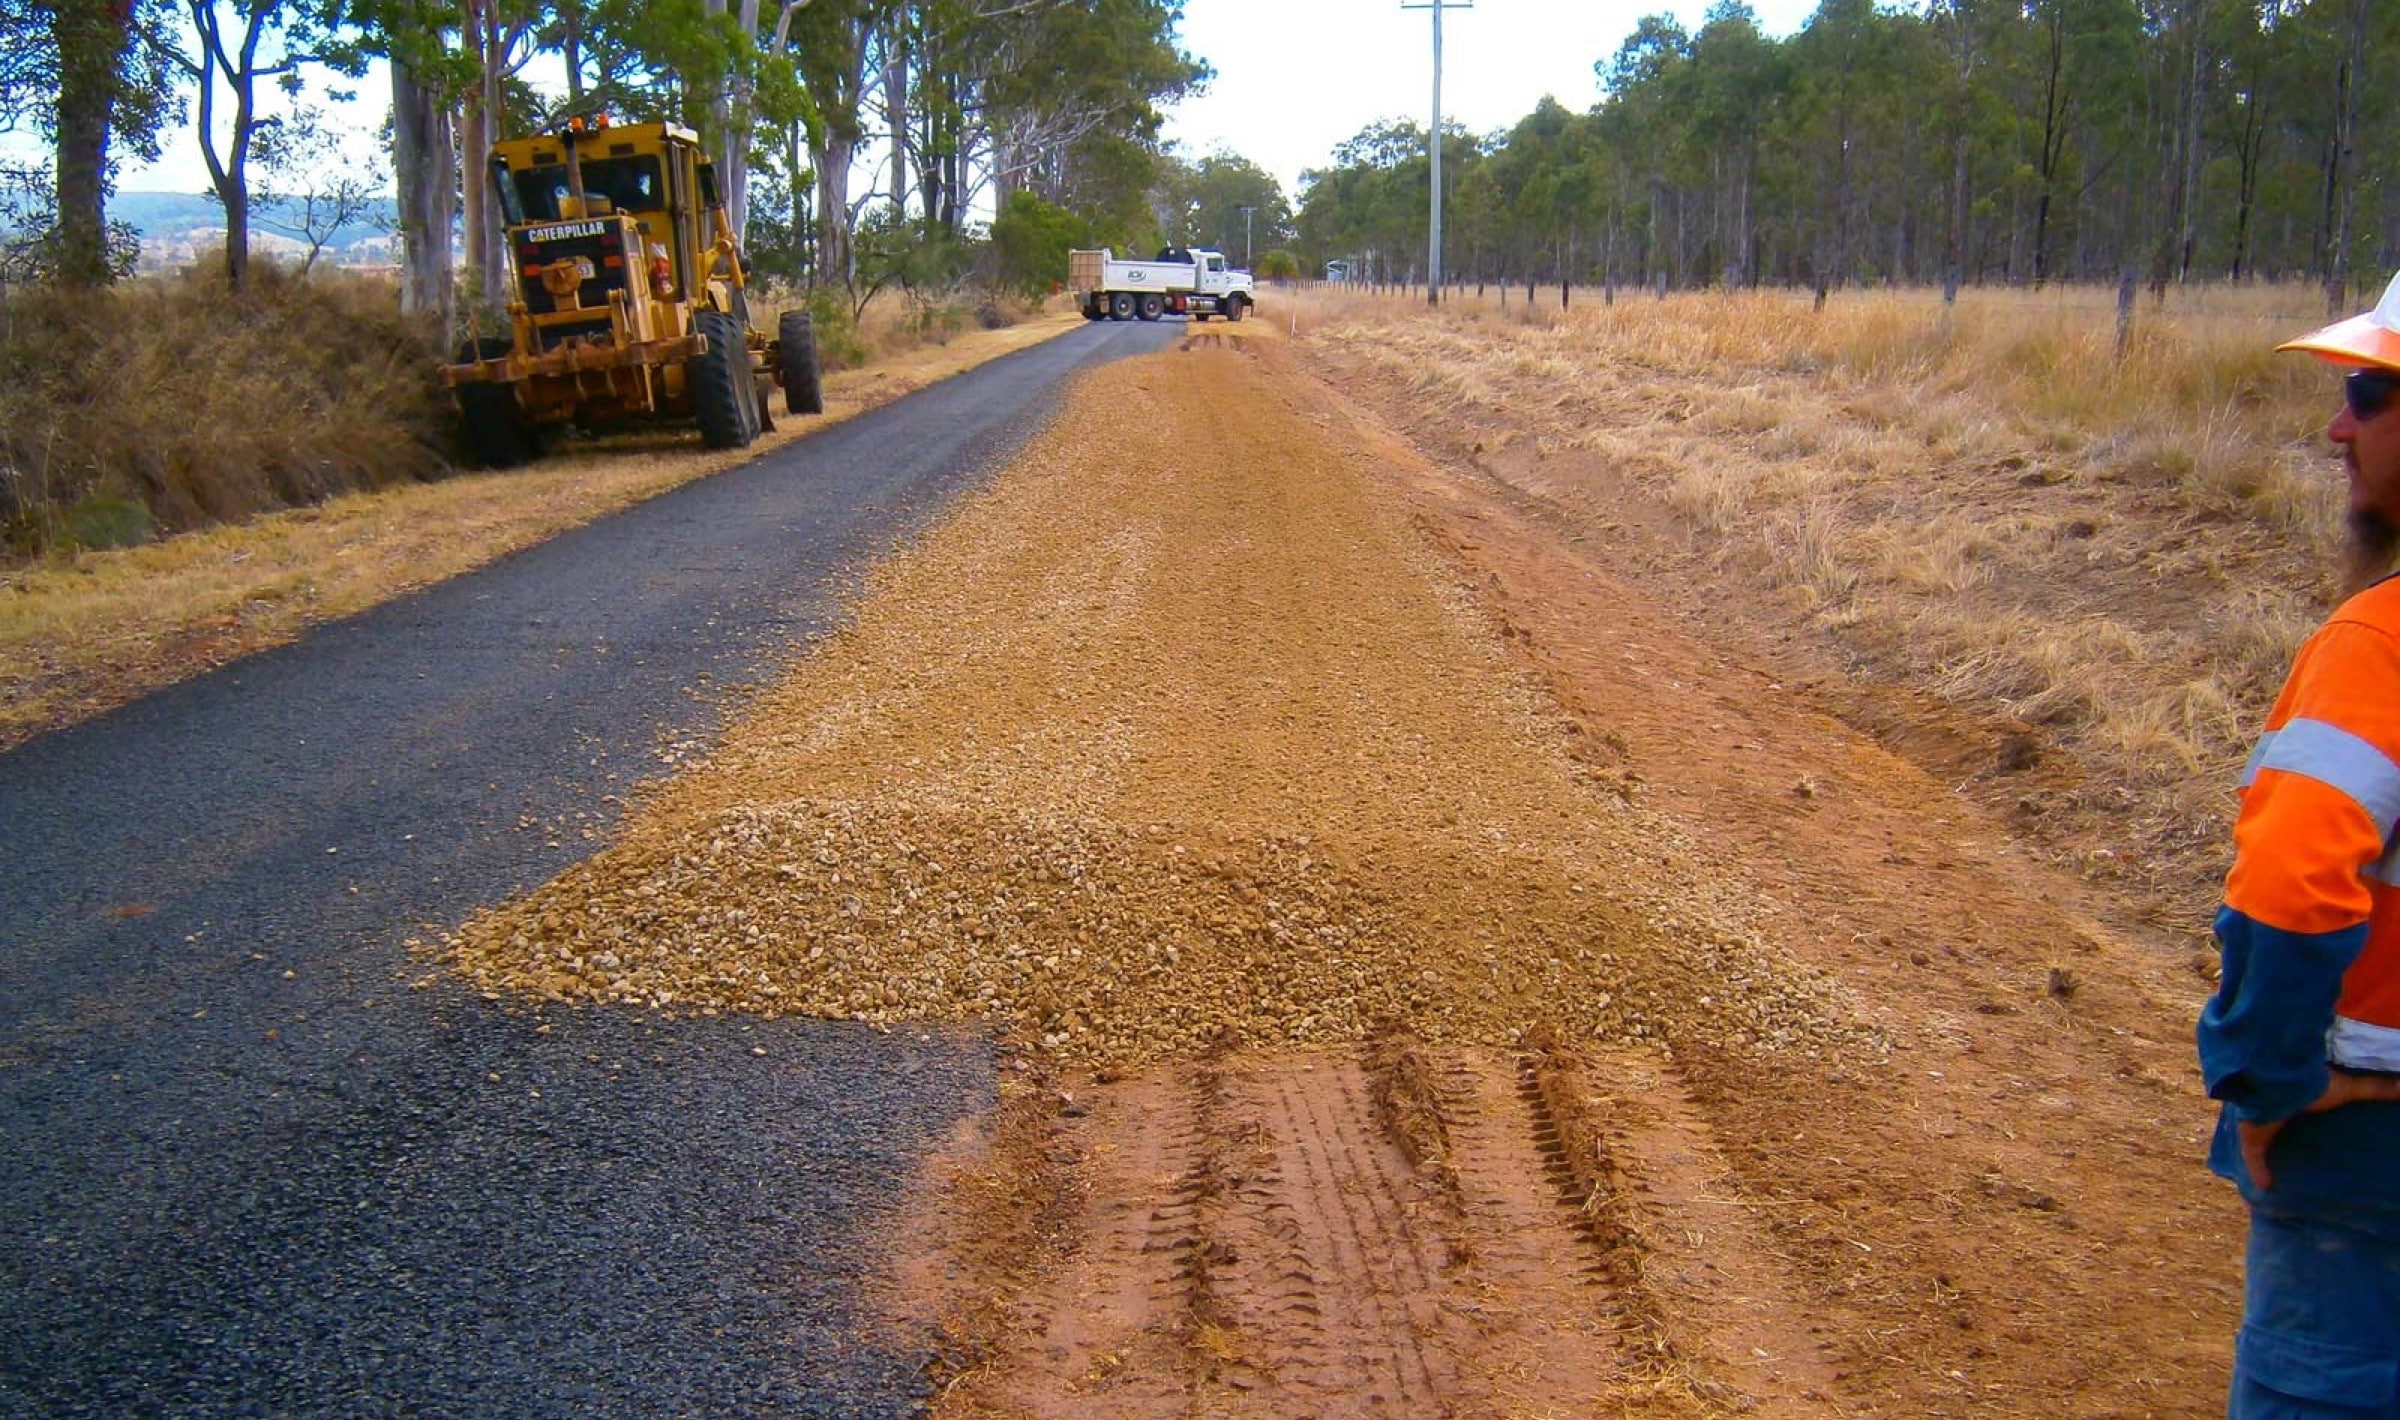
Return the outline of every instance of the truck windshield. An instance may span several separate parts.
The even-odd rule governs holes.
[[[666,206],[659,160],[654,156],[584,159],[581,164],[587,196],[605,198],[620,212],[653,212]],[[566,167],[562,164],[517,170],[512,176],[523,205],[525,221],[557,221],[570,194]]]

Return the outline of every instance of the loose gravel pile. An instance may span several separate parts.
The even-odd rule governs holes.
[[[1052,430],[924,540],[878,568],[850,625],[757,702],[711,762],[662,788],[614,846],[521,901],[470,922],[453,943],[458,964],[485,988],[699,1011],[793,1012],[874,1020],[981,1019],[1021,1029],[1064,1058],[1123,1066],[1214,1045],[1351,1041],[1392,1020],[1430,1040],[1508,1043],[1531,1019],[1553,1018],[1574,1035],[1817,1052],[1876,1040],[1839,988],[1771,951],[1690,846],[1580,762],[1564,729],[1512,672],[1497,635],[1319,415],[1296,406],[1240,344],[1114,365],[1087,376]]]

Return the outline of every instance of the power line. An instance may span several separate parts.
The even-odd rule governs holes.
[[[1473,0],[1423,0],[1420,4],[1403,0],[1401,8],[1431,11],[1432,61],[1432,122],[1429,137],[1430,163],[1430,208],[1428,290],[1429,305],[1439,305],[1442,280],[1441,241],[1442,195],[1442,123],[1441,110],[1442,10],[1473,8]]]

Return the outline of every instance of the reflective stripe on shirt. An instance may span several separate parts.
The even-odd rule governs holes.
[[[2239,782],[2246,789],[2265,769],[2293,773],[2321,782],[2349,796],[2366,810],[2378,828],[2388,831],[2400,817],[2400,766],[2370,742],[2327,722],[2297,717],[2276,731],[2263,736]]]
[[[2400,1072],[2400,1028],[2381,1026],[2337,1015],[2327,1036],[2327,1058],[2333,1065],[2348,1069],[2390,1072]]]

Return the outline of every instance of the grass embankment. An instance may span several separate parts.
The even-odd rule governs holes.
[[[34,287],[0,298],[0,533],[14,559],[56,548],[122,546],[354,491],[434,478],[447,471],[445,397],[436,379],[430,330],[401,316],[393,286],[333,271],[303,280],[285,268],[263,263],[248,290],[234,294],[215,276],[190,273],[82,293]]]
[[[560,454],[520,470],[455,475],[445,444],[450,410],[431,378],[431,349],[398,320],[389,287],[337,277],[305,283],[270,275],[248,304],[199,279],[135,283],[78,311],[46,295],[0,303],[0,351],[16,384],[0,393],[16,550],[0,568],[0,748],[235,657],[287,641],[313,623],[352,614],[779,446],[847,417],[1082,323],[1070,312],[955,335],[899,309],[870,307],[850,347],[865,366],[829,375],[824,418],[786,418],[748,451],[707,453],[688,432],[664,431],[569,443]],[[59,372],[33,366],[43,347],[91,352]]]
[[[2243,751],[2294,650],[2333,597],[2342,483],[2321,436],[2339,393],[2323,366],[2270,347],[2322,321],[2317,293],[2294,288],[2193,288],[2140,307],[2128,357],[2117,359],[2111,291],[1970,292],[1948,318],[1930,291],[1840,296],[1823,312],[1786,293],[1623,297],[1610,308],[1591,290],[1562,312],[1553,286],[1538,304],[1455,298],[1434,314],[1413,298],[1306,297],[1300,322],[1328,357],[1441,417],[1418,433],[1560,507],[1585,533],[1648,548],[1716,614],[1809,624],[1862,681],[1938,693],[1998,729],[1999,758],[1949,765],[2094,877],[2123,878],[2180,926],[2196,918],[2220,870],[2230,767]],[[1853,715],[1905,740],[1888,705]]]

